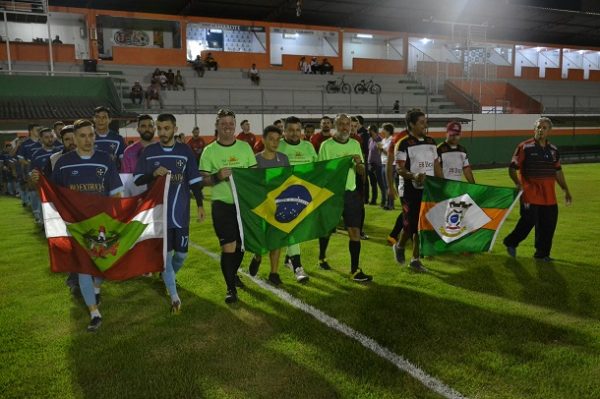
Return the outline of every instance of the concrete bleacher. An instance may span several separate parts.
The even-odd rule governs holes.
[[[543,104],[545,113],[600,113],[600,83],[585,81],[564,81],[511,79],[510,83],[536,100]]]

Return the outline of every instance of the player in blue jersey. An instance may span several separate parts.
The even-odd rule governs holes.
[[[60,148],[54,146],[55,138],[53,131],[48,128],[44,128],[39,131],[41,147],[33,154],[30,166],[31,171],[30,176],[33,171],[40,171],[44,170],[45,166],[48,162],[51,155],[61,150]],[[33,215],[37,225],[41,226],[43,225],[41,211],[41,204],[38,192],[37,192],[35,184],[31,184],[30,198]],[[31,183],[35,183],[33,179]]]
[[[181,301],[177,292],[175,275],[182,266],[188,251],[190,208],[190,189],[194,195],[198,211],[197,216],[198,221],[202,222],[205,218],[201,192],[203,180],[198,170],[195,156],[188,145],[174,141],[177,130],[176,119],[172,114],[160,114],[157,118],[156,127],[159,139],[158,143],[150,144],[145,148],[137,162],[134,179],[137,186],[151,183],[157,177],[171,173],[168,202],[167,239],[167,255],[165,270],[162,274],[164,282],[171,297],[171,313],[180,313]]]
[[[95,149],[109,153],[115,161],[118,168],[120,169],[120,164],[126,146],[123,137],[117,132],[110,130],[109,125],[111,121],[110,115],[110,111],[107,107],[102,106],[95,108],[93,120],[96,135],[95,140]]]
[[[29,137],[19,145],[16,151],[16,155],[19,162],[18,175],[19,188],[23,207],[30,205],[29,191],[27,187],[27,177],[29,170],[29,165],[32,149],[34,150],[40,147],[39,140],[39,131],[41,127],[37,124],[30,124],[28,127]]]
[[[123,190],[123,186],[114,162],[109,154],[94,149],[95,134],[92,123],[87,120],[79,120],[74,123],[74,132],[76,149],[61,156],[55,164],[52,175],[53,182],[61,186],[77,191],[97,194],[105,196],[120,196]],[[100,285],[103,279],[86,274],[79,274],[79,284],[83,298],[90,312],[91,320],[87,328],[91,332],[97,331],[101,323],[102,317],[98,309],[98,305],[100,301]]]

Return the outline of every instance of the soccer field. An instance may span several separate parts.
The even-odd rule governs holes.
[[[89,316],[82,299],[72,297],[64,283],[65,276],[49,273],[47,243],[17,199],[0,197],[0,343],[0,398],[329,398],[440,398],[420,381],[347,336],[336,331],[243,276],[247,288],[239,292],[240,302],[232,307],[224,303],[225,287],[218,261],[205,252],[219,252],[210,219],[199,225],[192,210],[190,254],[178,278],[183,306],[181,315],[172,316],[162,280],[144,278],[103,284],[102,327],[95,335],[85,331]],[[290,270],[280,268],[284,291],[367,336],[467,398],[600,398],[600,164],[564,165],[565,175],[573,196],[573,205],[566,208],[559,189],[559,217],[553,250],[554,264],[533,261],[533,233],[519,248],[516,260],[508,257],[500,240],[514,227],[519,212],[516,208],[505,223],[493,252],[468,256],[441,256],[423,261],[431,273],[418,275],[397,264],[385,239],[398,213],[368,205],[365,231],[372,239],[362,242],[361,267],[375,278],[371,284],[360,285],[348,280],[349,260],[346,234],[333,235],[328,258],[334,270],[324,272],[317,267],[318,243],[314,241],[302,244],[303,264],[311,279],[305,286],[296,283]],[[474,171],[476,180],[482,184],[511,185],[506,169]],[[258,273],[265,280],[269,269],[266,261]],[[246,255],[242,266],[246,269],[251,257]]]

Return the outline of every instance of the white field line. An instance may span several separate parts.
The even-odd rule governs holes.
[[[249,278],[256,284],[262,288],[272,293],[293,307],[297,308],[310,315],[327,326],[355,340],[365,347],[373,352],[380,357],[387,360],[393,364],[399,369],[407,373],[420,382],[426,387],[432,391],[437,393],[448,399],[460,399],[467,398],[438,379],[428,374],[401,356],[396,354],[367,336],[353,329],[347,325],[293,296],[283,290],[266,283],[264,280],[251,276],[240,269],[243,274]],[[190,241],[189,245],[216,260],[220,260],[220,255],[212,252],[205,248]]]

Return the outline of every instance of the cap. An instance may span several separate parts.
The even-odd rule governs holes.
[[[453,121],[451,122],[450,122],[446,125],[446,129],[447,133],[452,134],[460,134],[462,129],[461,125],[459,122]]]

